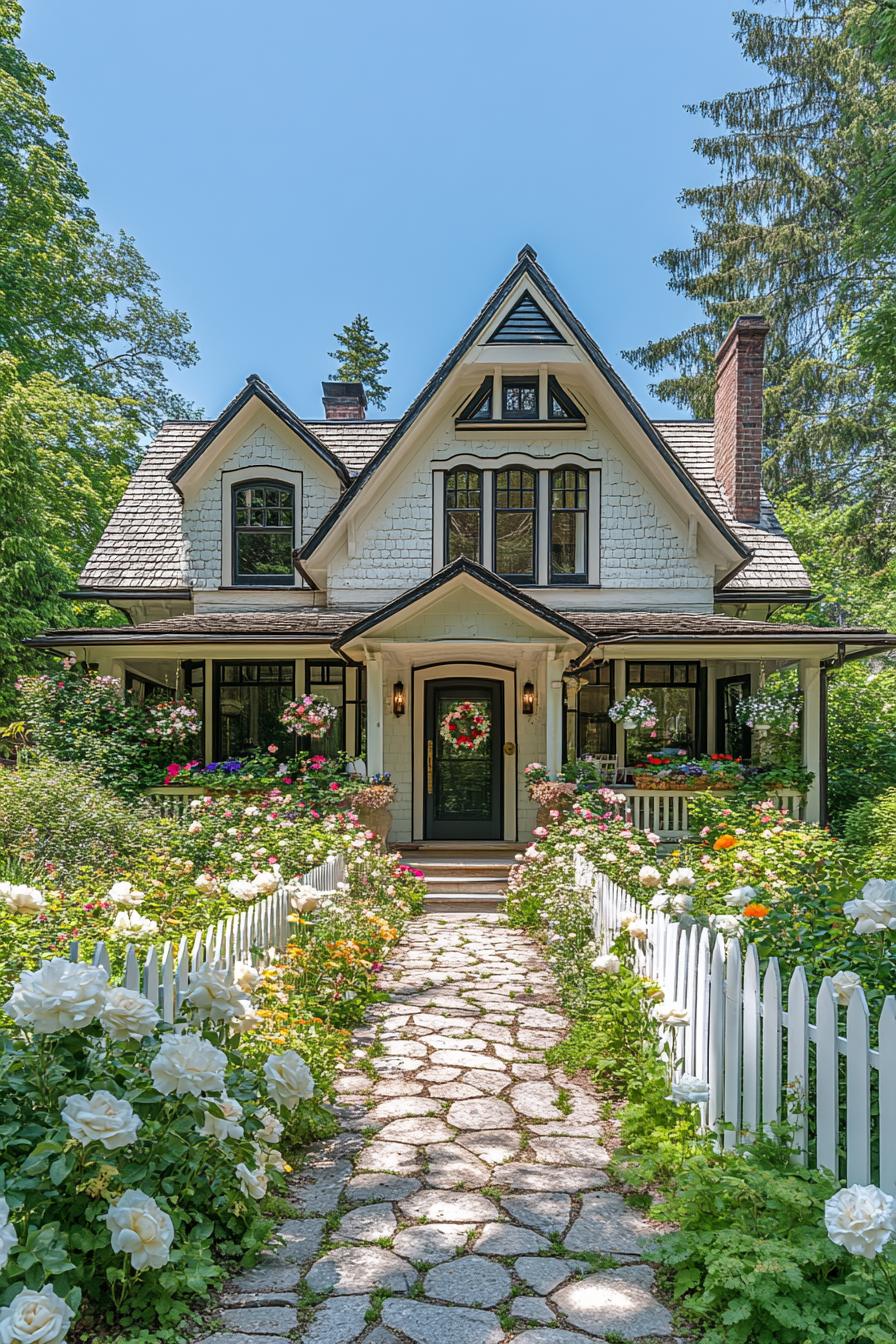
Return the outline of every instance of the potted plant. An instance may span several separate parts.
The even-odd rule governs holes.
[[[539,762],[533,762],[526,766],[524,773],[527,781],[529,798],[538,805],[537,825],[546,826],[553,820],[551,812],[566,812],[574,805],[577,789],[576,781],[569,779],[559,779],[552,777],[545,766]]]
[[[649,731],[655,729],[657,720],[657,711],[654,703],[649,697],[632,693],[615,703],[609,710],[609,717],[614,722],[622,722],[624,729],[631,731],[642,729]]]
[[[361,782],[348,797],[348,804],[356,814],[364,827],[375,832],[381,839],[383,846],[387,844],[389,832],[392,826],[393,818],[390,808],[395,799],[396,789],[392,783],[390,773],[376,774]]]

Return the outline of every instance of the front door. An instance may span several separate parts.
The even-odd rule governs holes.
[[[437,840],[494,840],[502,838],[502,789],[503,683],[484,680],[434,681],[426,682],[423,773],[425,838]]]

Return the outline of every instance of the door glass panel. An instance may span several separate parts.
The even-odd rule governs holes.
[[[460,700],[456,691],[437,691],[435,699],[433,794],[434,817],[438,821],[467,821],[489,819],[492,808],[492,751],[491,734],[496,730],[492,720],[492,703],[490,695],[468,700]],[[488,734],[475,750],[458,743],[458,734],[446,735],[445,720],[459,705],[467,703],[490,724]]]

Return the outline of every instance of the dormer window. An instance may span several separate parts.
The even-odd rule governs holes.
[[[502,384],[502,397],[503,419],[516,419],[538,420],[538,379],[504,378]]]
[[[561,388],[555,377],[551,375],[548,379],[548,418],[552,420],[569,420],[582,421],[582,413],[569,396]]]
[[[295,582],[292,554],[295,543],[295,491],[292,485],[281,482],[261,480],[241,483],[232,487],[233,567],[233,584],[247,586],[289,586]]]

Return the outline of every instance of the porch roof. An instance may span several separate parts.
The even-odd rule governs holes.
[[[863,646],[870,650],[896,648],[896,634],[878,628],[826,627],[795,623],[773,623],[708,613],[589,610],[552,611],[528,593],[465,561],[456,563],[376,611],[304,605],[291,610],[196,613],[129,626],[55,629],[23,642],[33,647],[54,648],[90,645],[174,644],[229,642],[327,643],[337,650],[354,638],[371,632],[396,613],[408,613],[411,607],[463,573],[538,622],[586,648],[597,645],[710,644],[714,645],[789,644]],[[488,638],[487,616],[483,616],[482,637]]]

